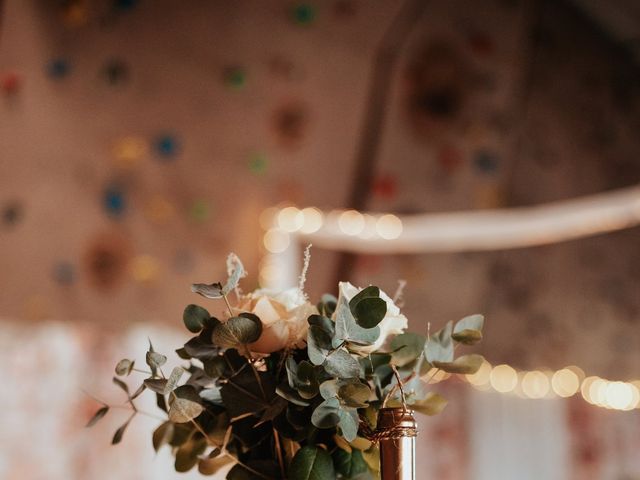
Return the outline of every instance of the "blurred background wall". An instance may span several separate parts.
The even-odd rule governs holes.
[[[119,461],[118,478],[176,478],[166,457],[153,458],[148,436],[153,423],[132,425],[127,445],[109,449],[111,423],[88,433],[80,430],[96,404],[81,388],[101,398],[113,398],[108,378],[115,360],[144,351],[149,333],[165,352],[186,336],[181,329],[182,308],[195,300],[188,284],[220,279],[228,251],[238,252],[250,272],[244,290],[259,286],[259,261],[264,252],[260,214],[269,206],[287,204],[333,209],[346,207],[354,185],[354,158],[363,130],[374,57],[384,34],[403,4],[380,0],[257,1],[79,0],[71,1],[4,0],[0,29],[0,359],[7,372],[0,393],[0,479],[113,478]],[[581,1],[455,0],[429,2],[421,15],[408,24],[392,78],[379,150],[370,163],[374,179],[363,200],[368,209],[401,214],[535,205],[637,184],[640,179],[640,117],[637,35],[640,30],[640,11],[634,1]],[[544,247],[499,252],[358,257],[348,279],[359,284],[375,283],[393,293],[398,278],[407,280],[405,311],[414,330],[480,311],[488,317],[483,352],[491,364],[507,363],[518,369],[556,369],[577,364],[586,374],[627,381],[640,378],[640,228]],[[612,411],[588,404],[580,397],[533,400],[475,390],[451,378],[452,403],[443,417],[423,420],[422,463],[438,479],[511,478],[522,461],[531,467],[516,478],[640,479],[638,411]],[[340,256],[314,249],[307,289],[312,298],[331,289]]]

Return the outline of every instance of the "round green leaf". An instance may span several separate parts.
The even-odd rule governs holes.
[[[423,352],[426,340],[424,336],[417,334],[408,332],[395,336],[391,342],[392,354],[392,363],[397,366],[402,367],[416,360]]]
[[[115,368],[115,371],[117,375],[121,376],[125,376],[130,374],[134,366],[134,361],[127,359],[123,359],[118,362],[118,363]]]
[[[370,298],[365,298],[357,303],[354,308],[353,311],[354,316],[358,325],[364,328],[372,328],[378,325],[385,317],[387,310],[387,305],[385,301],[378,297],[368,297]]]
[[[335,469],[345,478],[354,478],[361,474],[367,472],[368,468],[360,450],[354,449],[350,452],[344,450],[339,448],[334,451],[332,457],[333,457]]]
[[[204,410],[204,408],[201,403],[201,400],[195,388],[190,385],[184,385],[175,389],[172,394],[170,399],[169,420],[175,423],[187,423],[199,416]]]
[[[358,382],[354,382],[341,385],[338,390],[338,396],[344,405],[357,408],[363,408],[367,406],[367,402],[371,394],[371,389],[365,384]]]
[[[156,453],[164,444],[168,444],[172,437],[174,432],[174,423],[167,421],[162,424],[153,432],[152,439],[153,446]]]
[[[221,323],[214,328],[212,335],[212,340],[215,345],[224,348],[236,348],[241,345],[252,343],[258,340],[262,332],[262,324],[259,318],[255,315],[248,313],[242,313],[240,316],[232,317],[224,323]]]
[[[452,362],[441,362],[435,361],[432,363],[434,367],[439,368],[447,373],[464,374],[475,374],[481,366],[484,360],[482,356],[477,354],[472,354],[466,355],[457,358]]]
[[[335,478],[335,472],[332,459],[328,452],[316,446],[305,446],[298,451],[291,462],[289,469],[288,476],[290,480],[325,480]]]
[[[199,462],[199,456],[206,450],[206,441],[203,437],[197,440],[191,439],[180,447],[175,454],[175,470],[182,473],[190,470]]]
[[[339,348],[328,355],[323,366],[330,375],[341,378],[355,378],[360,376],[360,363],[344,348]]]
[[[312,424],[318,428],[331,428],[337,426],[340,421],[340,416],[339,414],[340,406],[338,398],[330,398],[321,403],[314,411],[311,418]]]
[[[232,458],[226,455],[221,456],[217,454],[217,456],[206,458],[200,460],[198,466],[199,473],[203,475],[212,475],[216,474],[219,470],[233,462]]]
[[[204,308],[194,304],[189,304],[185,309],[183,313],[183,319],[184,323],[188,330],[194,333],[200,332],[203,327],[205,321],[209,319],[210,315],[208,311]]]

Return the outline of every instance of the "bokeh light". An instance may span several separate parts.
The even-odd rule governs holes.
[[[378,219],[376,226],[377,231],[380,236],[384,239],[390,240],[398,238],[402,234],[403,228],[402,221],[396,216],[392,214],[385,214]]]
[[[542,371],[530,371],[524,374],[522,381],[522,391],[527,397],[535,399],[544,398],[550,392],[550,385],[549,378]]]
[[[278,226],[283,230],[287,232],[293,232],[297,231],[303,227],[305,219],[304,215],[301,210],[295,207],[291,206],[283,208],[278,214],[277,219]]]
[[[493,368],[490,375],[491,386],[497,391],[503,393],[511,392],[516,388],[518,381],[517,371],[510,366],[505,364],[501,364]]]
[[[306,234],[313,233],[317,231],[322,227],[323,223],[323,216],[322,212],[318,209],[313,207],[307,207],[302,210],[303,219],[303,224],[299,231]]]
[[[551,383],[554,393],[561,397],[569,397],[577,393],[580,387],[580,380],[577,374],[572,369],[567,368],[556,371],[552,376]]]
[[[281,253],[285,251],[288,247],[290,243],[290,239],[289,234],[285,231],[278,229],[269,229],[265,234],[263,241],[264,246],[266,250],[272,253]]]
[[[365,227],[365,220],[363,215],[359,212],[355,210],[348,210],[339,215],[338,221],[338,225],[340,229],[344,234],[353,236],[357,235],[361,233]]]

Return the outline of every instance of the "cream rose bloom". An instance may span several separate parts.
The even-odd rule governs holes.
[[[360,354],[367,355],[384,347],[388,347],[391,340],[397,335],[403,333],[408,327],[408,320],[404,315],[400,313],[400,309],[386,293],[380,290],[380,298],[386,302],[387,307],[387,311],[385,316],[379,324],[380,331],[380,335],[377,341],[373,344],[369,346],[357,347],[350,347],[350,349]],[[348,282],[339,282],[339,296],[349,301],[364,288],[355,287],[355,286]]]
[[[307,320],[309,316],[317,312],[316,307],[312,305],[297,287],[280,292],[276,292],[265,289],[257,290],[246,296],[237,310],[243,312],[249,312],[258,316],[262,322],[263,330],[259,340],[249,345],[250,351],[261,354],[268,354],[289,347],[295,347],[300,348],[304,347],[306,341],[308,326]]]

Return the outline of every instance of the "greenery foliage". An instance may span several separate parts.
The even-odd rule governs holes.
[[[482,364],[482,357],[474,354],[454,356],[458,346],[475,344],[482,338],[483,316],[472,315],[429,335],[405,332],[388,339],[380,349],[363,354],[361,348],[373,345],[380,337],[382,323],[388,312],[388,304],[376,286],[365,287],[349,300],[344,296],[324,295],[307,320],[306,346],[299,348],[294,345],[267,355],[253,353],[250,346],[263,334],[263,323],[256,314],[231,307],[227,296],[236,289],[245,271],[235,255],[229,262],[229,277],[225,283],[195,284],[191,290],[209,299],[223,299],[229,310],[229,318],[218,320],[200,305],[187,305],[182,318],[186,327],[194,336],[175,352],[185,365],[174,368],[167,378],[162,368],[168,358],[155,351],[150,341],[146,359],[149,371],[136,369],[133,361],[124,358],[116,365],[113,382],[123,390],[131,407],[131,416],[115,433],[112,443],[119,443],[132,419],[139,413],[134,401],[146,389],[155,395],[158,407],[167,418],[152,434],[153,449],[170,448],[175,458],[175,471],[182,472],[197,468],[202,475],[212,475],[224,469],[228,480],[250,480],[287,478],[291,480],[357,479],[378,478],[379,458],[377,446],[367,438],[367,432],[374,431],[378,410],[384,406],[399,406],[405,401],[413,410],[429,415],[438,414],[446,405],[446,399],[426,387],[437,370],[459,374],[473,374]],[[122,379],[135,372],[149,374],[133,394]],[[110,409],[105,403],[87,424],[92,426],[107,414]]]

